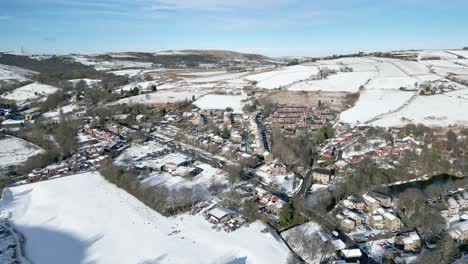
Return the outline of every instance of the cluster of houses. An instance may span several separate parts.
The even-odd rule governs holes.
[[[85,171],[99,167],[100,162],[106,158],[109,151],[114,150],[119,153],[129,146],[125,141],[119,140],[109,142],[105,139],[98,136],[95,138],[90,137],[91,140],[81,141],[82,144],[72,156],[68,159],[55,164],[52,164],[43,168],[37,168],[27,175],[26,182],[35,182],[47,179],[54,176],[72,174],[79,172]],[[100,143],[96,138],[103,140]],[[99,136],[103,134],[95,134]]]
[[[453,190],[443,196],[443,198],[437,200],[435,206],[440,209],[440,212],[447,222],[449,227],[448,234],[454,239],[458,241],[468,241],[468,188],[458,188],[460,189]]]
[[[151,158],[145,159],[138,161],[134,164],[135,168],[149,172],[165,172],[175,176],[189,177],[193,177],[201,173],[203,169],[192,165],[195,161],[195,160],[183,154],[174,152],[155,158]]]
[[[417,148],[421,143],[412,135],[401,138],[397,138],[405,131],[401,128],[393,128],[388,130],[394,138],[394,139],[391,145],[389,141],[384,144],[378,144],[377,142],[383,143],[383,139],[377,140],[375,144],[377,145],[363,151],[357,151],[354,153],[347,155],[343,155],[343,150],[358,144],[358,139],[364,136],[368,128],[362,127],[348,128],[340,131],[344,126],[338,126],[339,129],[334,129],[336,136],[327,140],[320,150],[320,159],[327,160],[339,160],[335,164],[339,169],[347,164],[351,164],[359,162],[366,158],[370,158],[374,160],[383,160],[389,158],[397,158],[406,150],[411,150],[417,152],[421,150]]]
[[[98,139],[110,142],[117,141],[120,139],[118,135],[102,130],[97,128],[93,128],[89,125],[85,125],[83,129],[83,132],[88,135],[98,138]]]
[[[280,128],[289,131],[296,131],[296,129],[307,129],[316,130],[321,128],[325,126],[335,120],[336,116],[330,109],[325,109],[304,107],[286,106],[276,108],[274,112],[270,117],[266,119],[266,123],[270,125],[271,128]]]
[[[270,148],[267,136],[262,124],[261,125],[261,120],[260,116],[258,112],[253,112],[249,117],[249,128],[250,134],[254,136],[253,137],[254,141],[251,147],[255,153],[259,154],[264,156],[266,160],[272,158],[272,156],[270,152]]]
[[[362,195],[355,195],[351,196],[345,200],[341,201],[337,208],[337,212],[335,216],[339,223],[342,230],[347,233],[364,233],[371,230],[398,231],[401,227],[401,221],[394,213],[394,205],[391,197],[387,195],[375,192]]]
[[[258,185],[255,189],[256,200],[257,200],[259,205],[259,209],[262,210],[268,214],[270,219],[277,220],[280,213],[281,209],[286,203],[286,202],[276,195],[275,195],[263,188],[259,186]]]
[[[0,110],[0,119],[2,128],[13,130],[26,126],[33,123],[36,118],[41,115],[40,108],[35,107],[35,108],[18,107],[16,111],[10,108],[5,108],[1,107]]]

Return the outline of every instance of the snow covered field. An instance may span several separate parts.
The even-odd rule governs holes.
[[[351,123],[362,123],[382,114],[388,113],[397,109],[410,99],[416,92],[406,92],[398,90],[384,89],[379,90],[366,90],[361,92],[359,98],[354,107],[343,112],[340,116],[340,121]]]
[[[327,79],[321,80],[315,80],[302,82],[295,84],[288,88],[288,90],[293,91],[328,91],[333,92],[337,91],[352,92],[358,92],[360,86],[365,84],[369,80],[375,76],[375,72],[348,72],[344,73],[337,73],[339,74],[329,76]]]
[[[297,65],[293,66],[285,67],[275,70],[263,73],[247,76],[246,79],[252,81],[258,81],[257,86],[261,88],[270,89],[280,88],[280,87],[295,83],[295,82],[307,80],[313,75],[318,74],[318,67],[314,66],[309,66]]]
[[[109,72],[115,75],[121,75],[119,76],[128,75],[129,77],[133,77],[142,73],[143,70],[141,69],[130,69],[126,70],[117,70],[111,71]]]
[[[44,117],[49,118],[54,120],[58,120],[60,116],[60,112],[64,113],[62,114],[67,114],[78,110],[80,109],[77,105],[73,104],[69,104],[69,105],[64,106],[52,111],[47,112],[43,114]]]
[[[140,92],[146,90],[151,90],[151,87],[154,85],[158,86],[156,81],[145,81],[143,82],[139,82],[126,85],[123,86],[116,89],[118,91],[120,91],[121,88],[124,91],[129,91],[136,87],[138,88]]]
[[[83,79],[73,79],[68,81],[70,82],[75,86],[78,82],[83,81],[89,86],[93,86],[98,84],[102,81],[97,79],[81,78]]]
[[[36,82],[16,89],[9,93],[3,94],[0,96],[5,99],[12,100],[20,104],[23,104],[31,100],[45,98],[49,95],[54,93],[54,92],[58,91],[58,88],[49,85],[41,84]]]
[[[280,238],[269,232],[265,233],[259,231],[266,227],[258,222],[230,233],[218,232],[200,215],[182,215],[170,218],[164,217],[144,205],[133,197],[106,181],[98,173],[86,173],[7,189],[1,203],[1,210],[12,212],[11,221],[26,238],[26,253],[33,263],[61,264],[66,263],[72,264],[85,263],[107,264],[146,263],[256,263],[285,263],[289,251]]]
[[[195,89],[191,91],[170,90],[158,91],[153,93],[143,94],[121,99],[114,104],[160,104],[175,103],[180,102],[186,100],[191,100],[193,95],[197,98],[207,93],[207,91],[199,90],[200,89]]]
[[[8,167],[9,166],[13,166],[18,165],[25,161],[30,157],[42,152],[42,149],[35,145],[29,142],[22,139],[10,136],[6,136],[0,140],[0,170]]]
[[[212,110],[216,109],[219,110],[223,110],[228,107],[232,108],[234,113],[242,113],[242,100],[246,100],[246,96],[242,95],[227,95],[209,94],[200,98],[193,103],[201,109],[208,110]]]
[[[417,96],[414,101],[399,111],[393,114],[371,123],[371,124],[381,126],[400,126],[409,123],[421,123],[430,126],[466,125],[468,124],[468,89],[463,89],[443,94],[428,96]]]
[[[192,83],[198,83],[215,82],[219,82],[231,80],[238,79],[246,75],[246,73],[242,72],[240,73],[226,73],[209,76],[206,76],[194,78],[187,80],[188,81]]]
[[[18,67],[0,64],[0,80],[8,80],[27,81],[35,72],[23,69]]]

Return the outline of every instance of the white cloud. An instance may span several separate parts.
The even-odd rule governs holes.
[[[296,2],[296,0],[228,0],[162,0],[155,0],[153,1],[152,9],[159,10],[174,10],[189,9],[194,10],[217,11],[224,10],[224,11],[244,9],[256,9],[263,8],[267,9],[273,7],[277,7]],[[151,2],[151,0],[147,1]]]

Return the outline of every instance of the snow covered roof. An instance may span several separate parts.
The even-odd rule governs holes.
[[[330,241],[331,244],[335,250],[342,250],[346,248],[346,244],[341,240],[339,239],[334,240]]]
[[[385,218],[391,221],[395,220],[396,218],[397,220],[397,217],[391,213],[387,212],[386,212],[383,214],[384,218]]]
[[[191,159],[187,156],[180,153],[171,153],[167,155],[163,157],[162,156],[161,162],[165,164],[172,163],[177,165],[181,164],[190,160]]]
[[[345,258],[359,258],[363,255],[362,254],[360,250],[361,249],[342,249],[341,252]]]
[[[403,243],[407,244],[411,244],[415,242],[420,240],[420,238],[416,232],[412,232],[412,233],[402,239]]]
[[[24,120],[16,120],[12,119],[8,119],[4,121],[0,124],[5,125],[19,125],[24,123]]]
[[[209,215],[210,215],[216,218],[217,219],[221,219],[227,216],[228,215],[235,214],[236,212],[232,210],[225,208],[215,208],[209,211]]]
[[[371,196],[367,194],[365,194],[362,196],[364,199],[364,200],[370,203],[374,203],[378,201],[377,200]]]

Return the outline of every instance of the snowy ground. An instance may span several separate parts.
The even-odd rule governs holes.
[[[151,87],[154,85],[158,86],[156,81],[145,81],[143,82],[139,82],[126,85],[123,86],[116,89],[118,91],[120,91],[122,89],[124,91],[129,91],[136,87],[138,88],[140,92],[146,90],[151,90]]]
[[[375,72],[347,72],[345,73],[337,73],[339,74],[329,76],[327,79],[321,80],[315,80],[302,82],[295,84],[288,88],[288,90],[293,91],[333,91],[358,92],[360,86],[365,84],[369,80],[375,76]]]
[[[268,168],[267,165],[263,165],[256,170],[255,173],[261,180],[264,184],[269,185],[271,186],[276,185],[278,189],[282,192],[289,194],[293,193],[294,189],[294,174],[277,175],[273,176],[265,172]]]
[[[224,95],[212,94],[208,94],[196,100],[194,104],[201,109],[212,109],[223,110],[228,107],[232,108],[235,113],[242,113],[242,100],[246,100],[246,96],[242,95]]]
[[[134,144],[128,148],[123,151],[117,158],[115,161],[117,165],[127,165],[127,166],[132,162],[147,156],[159,153],[165,150],[167,148],[153,141],[149,141],[142,144]]]
[[[340,120],[349,123],[362,123],[383,114],[388,113],[397,109],[410,99],[416,92],[408,92],[397,90],[384,89],[382,90],[366,90],[361,92],[359,98],[354,107],[343,112],[340,116]]]
[[[33,83],[28,85],[18,88],[9,93],[3,94],[0,96],[5,99],[12,100],[20,104],[26,103],[28,101],[44,98],[51,94],[55,93],[58,89],[58,88],[48,85],[37,83]]]
[[[180,102],[186,100],[191,100],[193,95],[197,98],[207,93],[207,91],[197,89],[192,90],[183,90],[185,91],[177,90],[169,90],[159,91],[152,93],[144,94],[126,98],[124,98],[116,102],[116,104],[163,104]]]
[[[74,104],[70,104],[62,107],[61,107],[58,109],[44,113],[43,116],[50,119],[57,120],[58,120],[60,116],[60,112],[64,113],[62,114],[67,114],[77,110],[80,108],[76,105]]]
[[[430,126],[466,125],[468,124],[468,89],[463,89],[443,94],[428,96],[419,96],[410,104],[393,114],[382,118],[371,123],[371,124],[381,126],[400,126],[409,123],[421,123]]]
[[[356,142],[352,144],[350,144],[343,148],[343,152],[342,156],[344,159],[355,156],[362,155],[369,152],[373,151],[387,145],[387,143],[383,140],[379,139],[373,140],[372,139],[365,141],[367,142],[363,144]],[[358,145],[362,148],[358,150],[353,149],[357,145]]]
[[[0,80],[8,80],[27,81],[35,72],[23,69],[18,67],[0,64]]]
[[[109,72],[115,75],[121,75],[119,76],[128,75],[129,77],[133,77],[138,75],[142,73],[143,70],[141,69],[130,69],[126,70],[119,70],[111,71]]]
[[[91,87],[96,85],[100,83],[102,81],[98,79],[81,78],[83,79],[73,79],[68,81],[70,82],[74,85],[76,85],[78,82],[83,81],[89,86],[87,87]]]
[[[259,231],[266,227],[258,222],[230,233],[214,231],[211,226],[202,216],[181,215],[177,217],[167,218],[150,209],[133,197],[106,181],[98,173],[87,173],[7,189],[1,204],[1,210],[12,212],[11,221],[26,238],[26,253],[34,263],[61,264],[94,263],[98,264],[105,263],[206,263],[211,264],[220,263],[285,263],[289,251],[280,238],[269,232],[265,233]]]
[[[303,81],[310,79],[312,75],[318,74],[318,66],[307,66],[297,65],[295,66],[285,67],[275,70],[248,76],[247,75],[246,79],[252,81],[258,81],[257,86],[261,88],[270,89],[280,88],[281,87],[292,84],[296,82]]]
[[[25,161],[30,157],[42,152],[42,149],[35,145],[29,142],[22,139],[10,136],[6,136],[0,140],[0,170],[8,167],[9,166],[13,166],[18,165]]]
[[[209,189],[213,184],[217,184],[220,186],[229,186],[227,178],[225,174],[221,169],[217,169],[207,164],[196,162],[192,165],[199,168],[203,170],[201,173],[194,177],[184,177],[175,175],[165,172],[154,172],[150,174],[147,178],[143,179],[141,183],[148,186],[158,186],[162,185],[166,186],[169,190],[176,190],[181,188],[185,188],[196,189],[198,193],[203,194],[202,198],[208,199],[211,197],[211,193]]]

